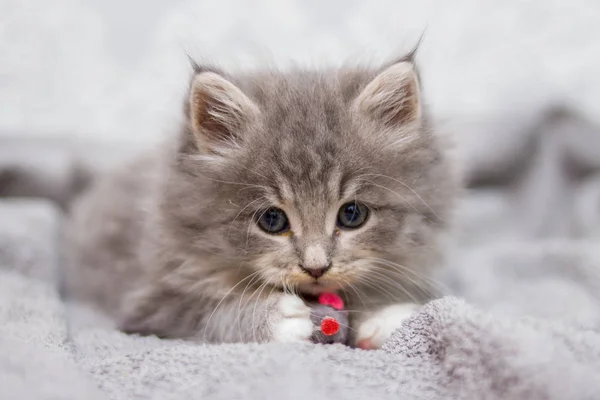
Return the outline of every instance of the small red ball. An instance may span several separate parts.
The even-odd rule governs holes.
[[[321,323],[321,330],[325,335],[330,336],[334,335],[339,331],[340,327],[339,323],[335,318],[331,317],[324,317]]]

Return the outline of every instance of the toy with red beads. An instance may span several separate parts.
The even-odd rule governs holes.
[[[312,337],[312,342],[317,343],[329,344],[336,343],[347,344],[348,338],[348,313],[344,309],[344,303],[341,297],[334,293],[322,293],[318,298],[318,304],[312,305],[311,319],[315,325],[315,330]]]

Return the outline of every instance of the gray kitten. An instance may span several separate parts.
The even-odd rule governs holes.
[[[306,341],[314,329],[305,300],[324,291],[336,291],[343,297],[350,312],[351,343],[364,348],[376,348],[432,293],[428,287],[430,268],[439,262],[441,233],[445,233],[456,187],[445,145],[433,132],[422,107],[419,79],[411,56],[376,69],[354,68],[327,71],[295,70],[286,73],[270,71],[244,75],[229,75],[215,68],[196,66],[185,107],[186,119],[174,141],[158,151],[97,182],[74,206],[65,242],[69,265],[68,286],[74,294],[93,300],[119,319],[123,331],[217,342]]]

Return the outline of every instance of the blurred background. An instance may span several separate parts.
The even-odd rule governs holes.
[[[189,67],[186,54],[233,69],[252,68],[262,65],[337,65],[347,62],[379,62],[408,51],[425,34],[417,59],[422,71],[425,99],[437,122],[439,133],[453,136],[468,191],[459,208],[456,252],[440,280],[454,292],[477,304],[506,312],[542,315],[572,315],[582,321],[600,323],[592,305],[598,301],[598,286],[589,277],[598,277],[600,216],[600,3],[594,0],[513,0],[497,1],[475,0],[299,1],[105,0],[0,0],[0,194],[31,197],[43,186],[45,194],[64,206],[77,187],[80,171],[101,171],[128,155],[152,145],[172,132],[181,117],[181,103],[188,81]],[[18,264],[22,254],[12,250],[34,235],[20,224],[38,218],[15,201],[0,203],[4,210],[4,264]]]
[[[593,0],[550,1],[532,0],[485,1],[477,0],[394,0],[365,2],[356,0],[304,1],[261,0],[257,1],[65,0],[39,1],[1,0],[0,5],[0,44],[2,51],[0,66],[0,128],[3,135],[75,137],[91,140],[149,142],[172,126],[172,119],[179,117],[181,97],[186,87],[188,68],[186,54],[216,62],[228,68],[244,68],[266,64],[336,65],[345,62],[375,62],[398,55],[414,46],[421,34],[425,35],[419,56],[427,100],[440,119],[473,119],[489,116],[531,114],[552,105],[567,104],[591,119],[600,119],[600,82],[595,78],[600,66],[598,51],[600,43],[600,6]]]

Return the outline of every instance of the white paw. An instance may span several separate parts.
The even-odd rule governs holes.
[[[386,307],[374,313],[360,323],[357,331],[356,346],[365,349],[379,349],[395,330],[399,328],[404,321],[412,316],[419,309],[419,305],[412,303],[399,304]]]
[[[309,341],[313,331],[313,324],[310,318],[311,310],[299,297],[289,294],[285,294],[280,297],[277,303],[271,318],[272,320],[273,340],[279,342],[290,342]]]

